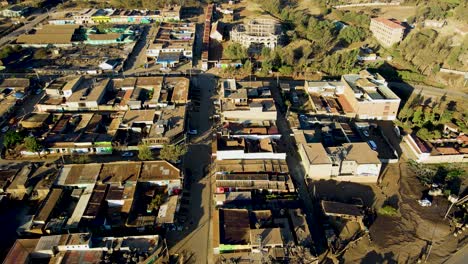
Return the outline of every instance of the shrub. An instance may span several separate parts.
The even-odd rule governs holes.
[[[395,208],[389,205],[386,205],[378,209],[378,214],[382,215],[391,216],[397,216],[398,214],[398,210]]]

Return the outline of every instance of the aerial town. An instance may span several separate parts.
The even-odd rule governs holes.
[[[0,253],[2,264],[50,263],[239,264],[291,263],[295,264],[344,263],[465,263],[468,249],[468,2],[461,0],[217,0],[0,0]]]

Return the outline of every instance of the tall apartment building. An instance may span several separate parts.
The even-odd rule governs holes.
[[[372,18],[370,25],[370,29],[376,39],[385,47],[389,47],[396,43],[400,42],[403,38],[405,27],[396,21],[383,18]]]
[[[386,80],[379,73],[372,74],[365,69],[357,74],[349,74],[343,75],[341,80],[344,85],[344,96],[358,118],[363,119],[391,120],[395,120],[401,100],[390,88],[388,88]]]

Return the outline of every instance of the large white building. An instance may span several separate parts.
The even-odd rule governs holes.
[[[323,179],[327,180],[332,179],[340,181],[365,182],[377,182],[381,168],[381,162],[378,157],[376,152],[371,149],[365,141],[360,143],[346,143],[339,147],[330,147],[326,149],[321,143],[308,143],[299,145],[299,151],[305,170],[307,177],[316,180]]]
[[[233,42],[239,43],[246,48],[249,48],[256,45],[264,46],[273,49],[278,45],[279,40],[281,31],[280,23],[276,19],[272,18],[258,18],[247,21],[247,23],[238,25],[231,31],[230,35]]]

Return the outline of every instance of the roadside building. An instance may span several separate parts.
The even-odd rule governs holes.
[[[50,46],[61,47],[71,47],[73,43],[77,42],[77,35],[79,31],[79,25],[44,25],[40,28],[36,29],[34,33],[30,34],[22,34],[16,39],[16,43],[24,47],[46,47]]]
[[[13,5],[13,6],[5,8],[6,9],[1,10],[1,14],[3,17],[14,18],[20,17],[24,16],[29,12],[30,8],[25,6],[17,5]]]
[[[369,27],[375,38],[385,47],[389,47],[403,40],[404,35],[405,27],[401,25],[401,23],[393,19],[387,19],[379,17],[380,18],[372,18],[371,20],[370,27]]]
[[[18,172],[15,176],[6,190],[6,194],[7,192],[9,194],[11,199],[13,199],[22,200],[31,190],[27,188],[27,182],[32,169],[31,165],[24,165]]]
[[[156,31],[154,38],[147,48],[146,53],[149,62],[154,62],[163,64],[164,67],[175,65],[180,60],[185,58],[186,59],[191,60],[193,56],[193,47],[195,35],[195,24],[191,23],[168,23],[164,22],[159,25]]]
[[[218,160],[231,159],[275,159],[286,160],[286,150],[282,146],[279,139],[271,138],[254,139],[246,137],[234,138],[236,137],[226,137],[218,135],[217,139],[213,141],[212,147],[214,151],[212,155]]]
[[[381,161],[379,160],[377,152],[373,151],[365,141],[360,143],[346,143],[339,147],[328,147],[327,149],[320,143],[299,144],[299,151],[307,176],[313,179],[333,179],[339,181],[366,182],[377,182],[381,168]]]
[[[342,76],[342,82],[345,86],[344,93],[347,102],[348,102],[358,118],[364,119],[396,120],[397,114],[401,100],[389,87],[385,79],[378,73],[373,74],[364,69],[358,74],[348,74]]]
[[[109,77],[98,81],[92,80],[85,85],[82,85],[72,92],[72,94],[68,97],[66,101],[66,105],[70,111],[83,111],[98,110],[100,104],[106,92],[109,88],[111,83]]]
[[[233,79],[227,79],[220,82],[221,88],[221,103],[221,113],[223,122],[234,122],[243,123],[262,124],[265,122],[272,122],[276,121],[277,115],[276,107],[273,99],[269,96],[263,96],[261,95],[269,91],[269,82],[237,82]]]
[[[20,92],[25,93],[29,92],[30,82],[31,81],[27,78],[8,78],[4,79],[0,79],[0,91],[4,91],[6,89],[11,89],[15,91],[16,92]]]

